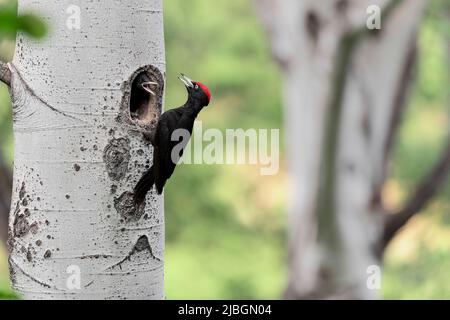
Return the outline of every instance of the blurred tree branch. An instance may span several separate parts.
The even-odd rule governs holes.
[[[437,162],[427,175],[422,180],[410,199],[406,204],[403,209],[396,213],[387,215],[382,243],[384,249],[394,237],[397,232],[416,214],[420,212],[436,194],[443,185],[450,171],[450,134],[448,140],[448,141],[441,156]]]
[[[391,213],[386,215],[383,237],[381,243],[381,253],[386,247],[395,236],[400,229],[415,215],[425,208],[429,202],[440,190],[443,186],[450,172],[450,129],[449,131],[446,144],[440,156],[435,164],[419,183],[414,192],[402,209],[395,213]],[[390,149],[392,142],[395,129],[399,121],[401,111],[401,107],[397,105],[395,109],[399,109],[394,117],[391,127],[390,142],[388,140],[387,149]],[[410,73],[412,69],[412,65],[416,57],[416,46],[410,57],[406,72]],[[447,58],[449,70],[450,70],[450,37],[447,33]],[[447,5],[447,10],[444,10],[445,14],[444,19],[450,21],[450,5]],[[400,97],[399,102],[405,99]]]
[[[0,81],[1,81],[7,85],[10,86],[11,78],[11,72],[7,64],[7,63],[0,61]]]
[[[388,135],[385,143],[384,158],[385,176],[386,176],[388,164],[392,151],[396,135],[401,121],[401,117],[406,106],[412,83],[414,67],[417,60],[417,42],[415,38],[411,43],[409,53],[407,57],[403,73],[402,73],[398,82],[398,90],[393,102],[393,112],[390,123]]]

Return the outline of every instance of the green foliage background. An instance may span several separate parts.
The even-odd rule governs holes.
[[[166,188],[166,289],[168,298],[214,299],[225,298],[279,298],[286,283],[286,222],[287,174],[283,164],[278,176],[259,176],[259,167],[245,166],[232,166],[182,165]],[[281,78],[271,59],[267,42],[255,16],[252,1],[232,0],[209,1],[201,0],[165,0],[165,26],[167,61],[167,85],[166,108],[175,107],[184,102],[185,90],[175,78],[180,71],[209,85],[213,93],[212,106],[199,116],[204,128],[282,128]],[[448,66],[450,35],[448,1],[434,0],[420,32],[420,62],[417,68],[417,80],[397,143],[392,176],[386,185],[385,196],[389,206],[397,207],[407,198],[415,184],[433,163],[442,147],[449,125],[448,116],[449,70]],[[450,298],[450,217],[449,186],[425,212],[413,220],[389,248],[383,275],[383,295],[387,298]],[[3,85],[0,89],[0,144],[12,162],[12,140],[10,106],[7,90]],[[5,254],[0,251],[0,291],[8,295],[7,267]],[[10,59],[13,49],[11,40],[4,40],[0,45],[0,58]]]

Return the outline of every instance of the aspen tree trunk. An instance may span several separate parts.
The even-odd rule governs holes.
[[[413,199],[398,214],[391,214],[383,207],[381,193],[385,181],[392,144],[411,80],[411,72],[415,59],[417,32],[427,2],[422,0],[385,0],[381,1],[341,0],[316,1],[278,0],[257,0],[257,8],[272,45],[274,57],[281,66],[285,86],[284,95],[286,110],[286,131],[293,195],[290,208],[290,238],[289,283],[285,296],[290,299],[309,298],[348,298],[369,299],[376,298],[379,292],[367,283],[371,272],[381,266],[383,251],[389,241],[411,216],[420,210],[436,191],[449,167],[449,147],[418,189]],[[378,4],[381,12],[381,30],[370,32],[366,25],[369,16],[366,11],[371,4]]]
[[[133,187],[150,164],[152,149],[148,139],[160,114],[163,100],[165,61],[162,0],[94,1],[75,1],[19,0],[19,12],[34,11],[43,16],[50,26],[50,34],[45,41],[37,42],[19,34],[13,63],[0,65],[0,79],[9,84],[13,107],[15,146],[13,190],[9,227],[9,258],[12,287],[26,299],[164,299],[163,283],[164,267],[164,231],[163,198],[152,193],[141,207],[135,208],[132,199]],[[134,79],[142,72],[158,83],[155,96],[146,95],[133,89]]]

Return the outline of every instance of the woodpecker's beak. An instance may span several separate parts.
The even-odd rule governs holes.
[[[151,86],[158,86],[158,83],[149,81],[147,82],[143,82],[141,85],[143,89],[152,95],[156,95],[154,91],[151,88]]]
[[[180,74],[179,78],[184,84],[187,88],[193,88],[194,86],[193,81],[183,74]]]

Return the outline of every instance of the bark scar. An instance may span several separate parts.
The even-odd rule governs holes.
[[[123,259],[117,263],[105,269],[104,272],[109,271],[114,268],[119,267],[122,271],[122,264],[127,261],[130,261],[131,257],[137,253],[146,251],[147,250],[150,254],[151,258],[157,261],[162,262],[162,260],[156,256],[154,254],[150,244],[147,236],[145,235],[144,235],[140,237],[139,238],[133,248],[127,256]]]
[[[83,120],[73,116],[56,108],[51,105],[36,93],[28,84],[23,77],[18,69],[11,63],[9,64],[14,74],[16,75],[23,85],[26,91],[28,91],[31,96],[35,98],[45,106],[49,109],[57,113],[69,118],[85,123]],[[16,110],[15,109],[14,115],[18,113],[20,111],[15,108]],[[34,111],[29,115],[33,115],[36,111]]]
[[[114,181],[118,181],[124,178],[128,170],[128,165],[131,158],[130,151],[130,141],[126,138],[121,138],[117,139],[112,139],[105,148],[103,157],[106,165],[108,174],[110,178]]]
[[[60,290],[55,287],[52,287],[52,286],[33,276],[28,273],[16,262],[15,262],[13,258],[10,258],[9,260],[11,265],[13,265],[19,270],[27,277],[34,282],[46,288],[52,288],[56,290]]]

